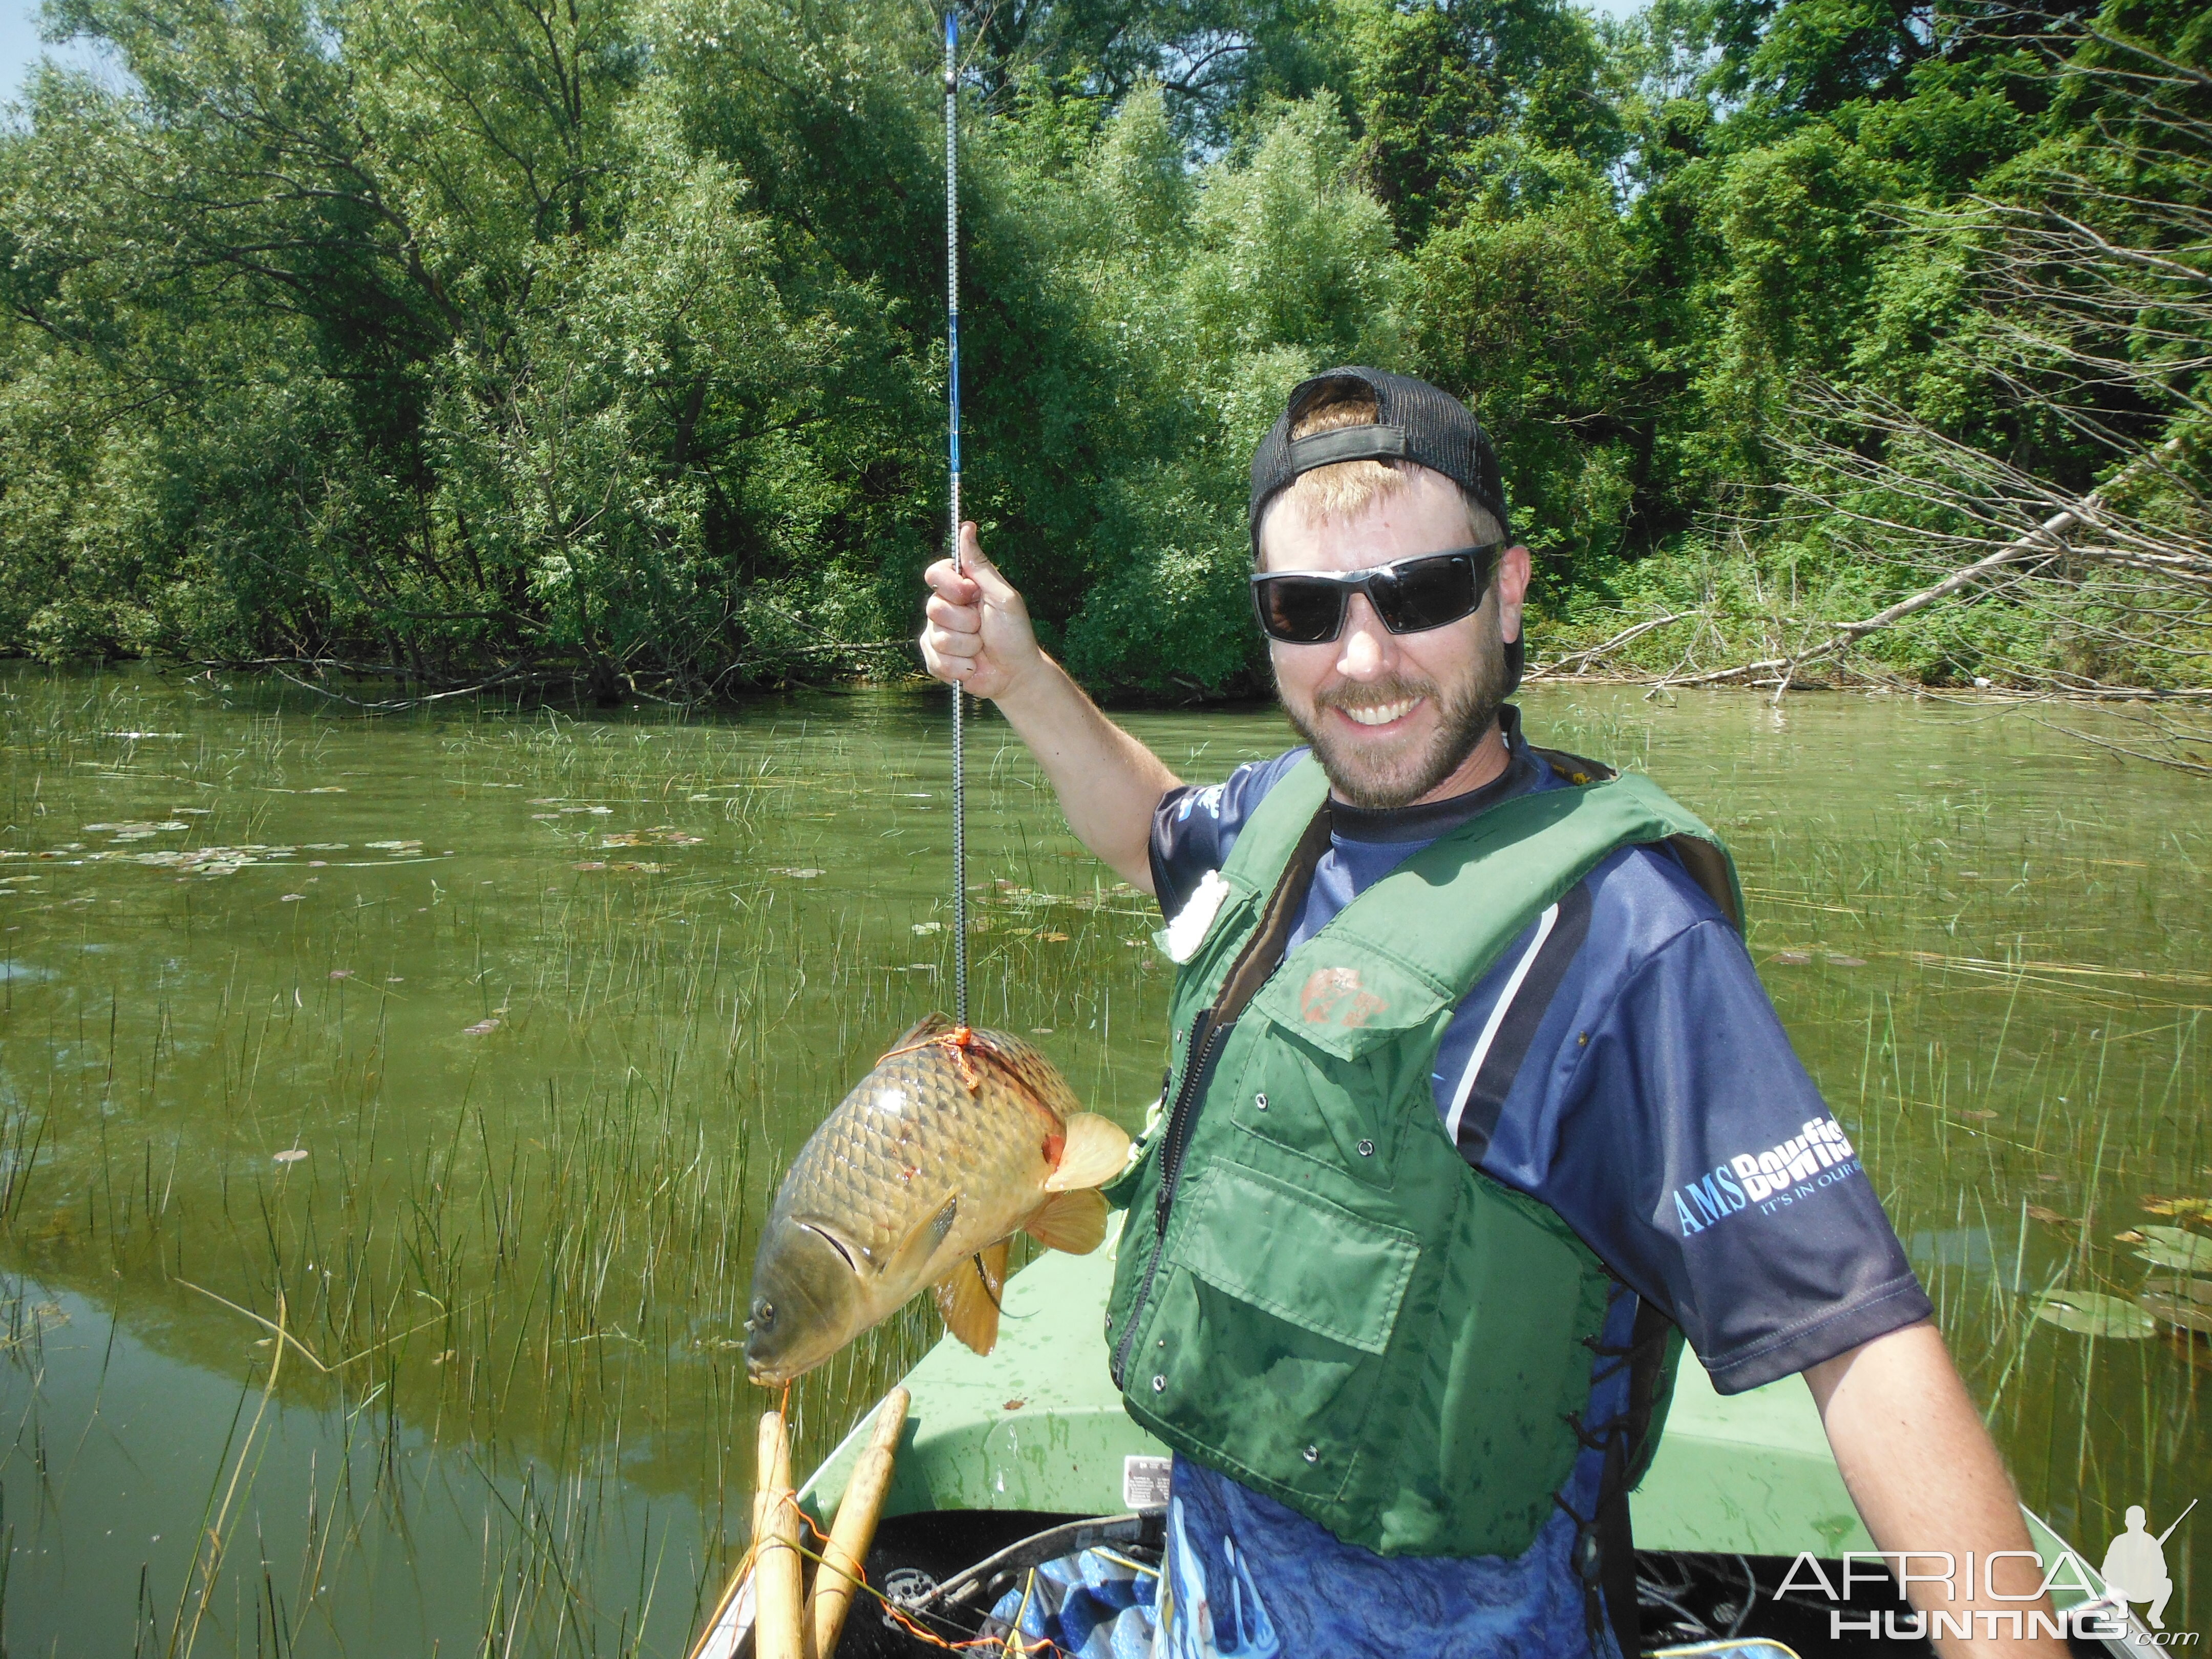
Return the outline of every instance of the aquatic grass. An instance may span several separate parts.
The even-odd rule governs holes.
[[[1773,830],[1759,869],[1771,889],[1834,905],[1814,919],[1801,906],[1754,925],[1754,946],[1787,944],[1803,965],[1769,970],[1769,983],[1796,1041],[1811,1059],[1855,1042],[1860,1063],[1847,1117],[1937,1307],[1938,1320],[2007,1451],[2027,1500],[2094,1554],[2130,1503],[2174,1516],[2210,1474],[2197,1393],[2205,1344],[2185,1332],[2141,1343],[2076,1336],[2029,1316],[2039,1295],[2063,1286],[2133,1298],[2147,1272],[2115,1237],[2139,1223],[2145,1194],[2212,1190],[2205,1153],[2202,1030],[2209,954],[2199,909],[2174,906],[2186,877],[2118,854],[2141,845],[2132,831],[2066,811],[2005,814],[1939,799],[1899,804],[1892,837],[1828,836],[1821,823]],[[2181,1538],[2170,1547],[2185,1587],[2212,1557],[2203,1540]],[[1839,936],[1869,959],[1865,968],[1840,971],[1823,964]],[[2002,886],[1962,899],[1960,873],[2002,870]],[[2163,833],[2200,857],[2206,838],[2193,827]]]
[[[106,982],[63,985],[36,1010],[15,1006],[0,1087],[44,1091],[43,1109],[0,1117],[0,1250],[28,1280],[102,1287],[113,1313],[196,1363],[235,1372],[273,1341],[297,1347],[281,1396],[344,1430],[328,1480],[310,1482],[295,1583],[273,1572],[221,1623],[227,1644],[345,1650],[376,1559],[449,1533],[456,1510],[474,1510],[487,1528],[468,1579],[486,1650],[665,1650],[742,1540],[750,1468],[729,1462],[758,1406],[738,1364],[753,1226],[807,1129],[898,1030],[939,999],[951,941],[915,933],[942,910],[941,805],[916,800],[882,835],[880,795],[942,795],[927,766],[876,769],[831,727],[654,734],[489,718],[437,722],[436,807],[397,811],[327,731],[279,712],[185,763],[222,781],[186,845],[348,839],[293,828],[308,789],[344,788],[312,805],[372,819],[356,845],[500,811],[524,844],[488,868],[465,828],[431,835],[463,844],[455,860],[364,876],[344,902],[276,910],[256,867],[155,889],[140,871],[58,862],[98,900],[169,898],[153,917],[163,965],[93,957]],[[1134,1005],[1164,981],[1121,940],[1148,927],[1139,897],[1091,880],[1084,893],[1024,824],[979,892],[979,969],[997,979],[1000,1023],[1065,1033],[1078,1086],[1109,1093],[1127,1064],[1114,1048],[1113,991]],[[921,1304],[799,1384],[793,1406],[801,1458],[816,1459],[938,1335]],[[576,852],[668,822],[702,835],[664,877],[574,872]],[[597,1537],[680,1498],[678,1516],[613,1582]],[[915,839],[907,892],[884,902],[878,849],[833,826],[860,816],[872,841]],[[40,765],[68,765],[106,740],[55,719],[35,724]],[[195,779],[101,764],[95,787],[173,791]],[[554,799],[612,809],[547,823],[512,809]],[[295,891],[333,879],[336,853],[319,871],[291,861],[276,878]],[[830,869],[818,884],[787,874],[801,861]],[[119,718],[111,698],[82,717],[101,726]],[[149,1610],[148,1640],[177,1628]]]
[[[805,1134],[903,1027],[950,998],[944,763],[935,701],[804,699],[728,720],[601,720],[489,707],[364,726],[284,702],[227,710],[212,691],[28,673],[0,676],[0,850],[38,851],[191,804],[184,848],[422,839],[422,862],[309,853],[216,876],[28,857],[45,879],[0,896],[1,956],[56,975],[7,981],[0,1021],[0,1346],[9,1390],[29,1388],[40,1299],[81,1295],[173,1361],[249,1385],[265,1373],[280,1297],[295,1350],[272,1397],[283,1419],[251,1498],[262,1548],[227,1556],[200,1651],[375,1652],[394,1601],[420,1609],[413,1632],[489,1652],[669,1652],[744,1543],[755,1391],[738,1363],[754,1230]],[[1752,896],[1750,943],[1802,1052],[1862,1149],[2032,1502],[2095,1548],[2124,1507],[2205,1485],[2191,1348],[2088,1341],[2026,1316],[2048,1283],[2132,1294],[2142,1266],[2112,1239],[2144,1194],[2197,1191],[2206,1161],[2197,1021],[2211,963],[2189,885],[2208,848],[2191,822],[2151,824],[2158,786],[2085,815],[2077,778],[2037,735],[1959,779],[1929,728],[1850,780],[1791,757],[1845,752],[1813,719],[1762,700],[1531,700],[1538,739],[1644,764],[1730,836]],[[1158,914],[1069,842],[1019,748],[988,717],[973,731],[975,975],[981,1015],[1040,1042],[1088,1103],[1136,1127],[1154,1087],[1168,971],[1147,942]],[[934,1313],[919,1301],[793,1389],[797,1462],[813,1462],[938,1336]],[[1285,740],[1275,716],[1133,719],[1132,723],[1198,781]],[[665,872],[578,871],[605,836],[666,826],[702,840],[652,850]],[[143,1631],[167,1640],[183,1570],[151,1560]],[[40,1522],[71,1548],[103,1522],[91,1499],[65,1492]],[[0,1606],[9,1632],[40,1629],[23,1567]],[[38,1395],[27,1435],[70,1426],[69,1400]],[[0,1495],[40,1455],[21,1443],[0,1464]]]

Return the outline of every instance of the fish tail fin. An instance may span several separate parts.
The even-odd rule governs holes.
[[[1109,1208],[1103,1194],[1093,1188],[1054,1194],[1024,1224],[1024,1230],[1045,1247],[1073,1255],[1086,1255],[1096,1249],[1104,1238]]]
[[[1066,1118],[1065,1140],[1059,1163],[1043,1183],[1046,1191],[1055,1193],[1100,1187],[1120,1175],[1126,1166],[1131,1145],[1129,1135],[1109,1119],[1096,1113],[1075,1112]]]
[[[988,1355],[996,1343],[1009,1241],[1002,1238],[961,1263],[949,1277],[932,1288],[934,1300],[949,1331],[978,1355]]]

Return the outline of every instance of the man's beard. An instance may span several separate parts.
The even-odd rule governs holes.
[[[1466,675],[1448,690],[1426,680],[1405,678],[1338,687],[1316,697],[1311,714],[1295,706],[1277,681],[1278,697],[1292,725],[1322,764],[1336,796],[1352,806],[1371,811],[1392,811],[1419,800],[1452,775],[1489,733],[1510,688],[1502,642],[1487,637],[1480,641]],[[1336,728],[1321,717],[1328,707],[1374,707],[1411,697],[1431,699],[1440,717],[1428,738],[1379,755],[1342,740]]]

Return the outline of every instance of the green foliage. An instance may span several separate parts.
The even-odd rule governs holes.
[[[38,72],[0,155],[0,647],[61,659],[133,653],[369,665],[441,683],[523,672],[700,691],[893,666],[917,620],[917,574],[943,542],[942,133],[934,26],[900,0],[49,0],[48,32],[99,42],[114,73]],[[2071,489],[2093,486],[2114,441],[2151,442],[2195,400],[2199,323],[2157,307],[2053,344],[1992,308],[1990,202],[2069,204],[2124,241],[2131,201],[2205,201],[2212,179],[2111,67],[2204,64],[2203,18],[2166,0],[2112,0],[2086,29],[2039,37],[1981,0],[1664,0],[1614,23],[1557,0],[1029,0],[969,18],[962,198],[967,503],[1075,671],[1102,690],[1173,698],[1252,690],[1265,665],[1243,600],[1245,463],[1290,384],[1333,362],[1423,372],[1473,401],[1498,435],[1548,629],[1597,629],[1615,608],[1741,590],[1745,647],[1791,605],[1877,608],[1918,574],[1852,558],[1843,519],[1774,519],[1771,488],[1800,486],[1808,441],[1888,445],[1801,406],[1808,379]],[[1972,672],[1976,647],[1927,622],[1881,643],[1912,673]],[[2000,656],[2094,652],[2014,638],[1994,601],[1962,614]],[[2087,392],[2058,365],[2087,346],[2128,369]],[[1850,500],[1935,532],[1957,520],[1863,491]],[[1714,536],[1728,526],[1744,567],[1717,586]]]

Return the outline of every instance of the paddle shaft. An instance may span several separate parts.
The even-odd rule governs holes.
[[[891,1480],[896,1447],[908,1413],[910,1396],[903,1387],[893,1389],[879,1406],[869,1443],[861,1454],[848,1480],[807,1602],[805,1622],[811,1640],[808,1659],[832,1659]]]
[[[788,1440],[781,1412],[764,1413],[759,1427],[754,1559],[756,1616],[754,1652],[757,1659],[804,1659],[803,1630],[802,1559],[799,1548],[798,1510],[790,1489]]]

